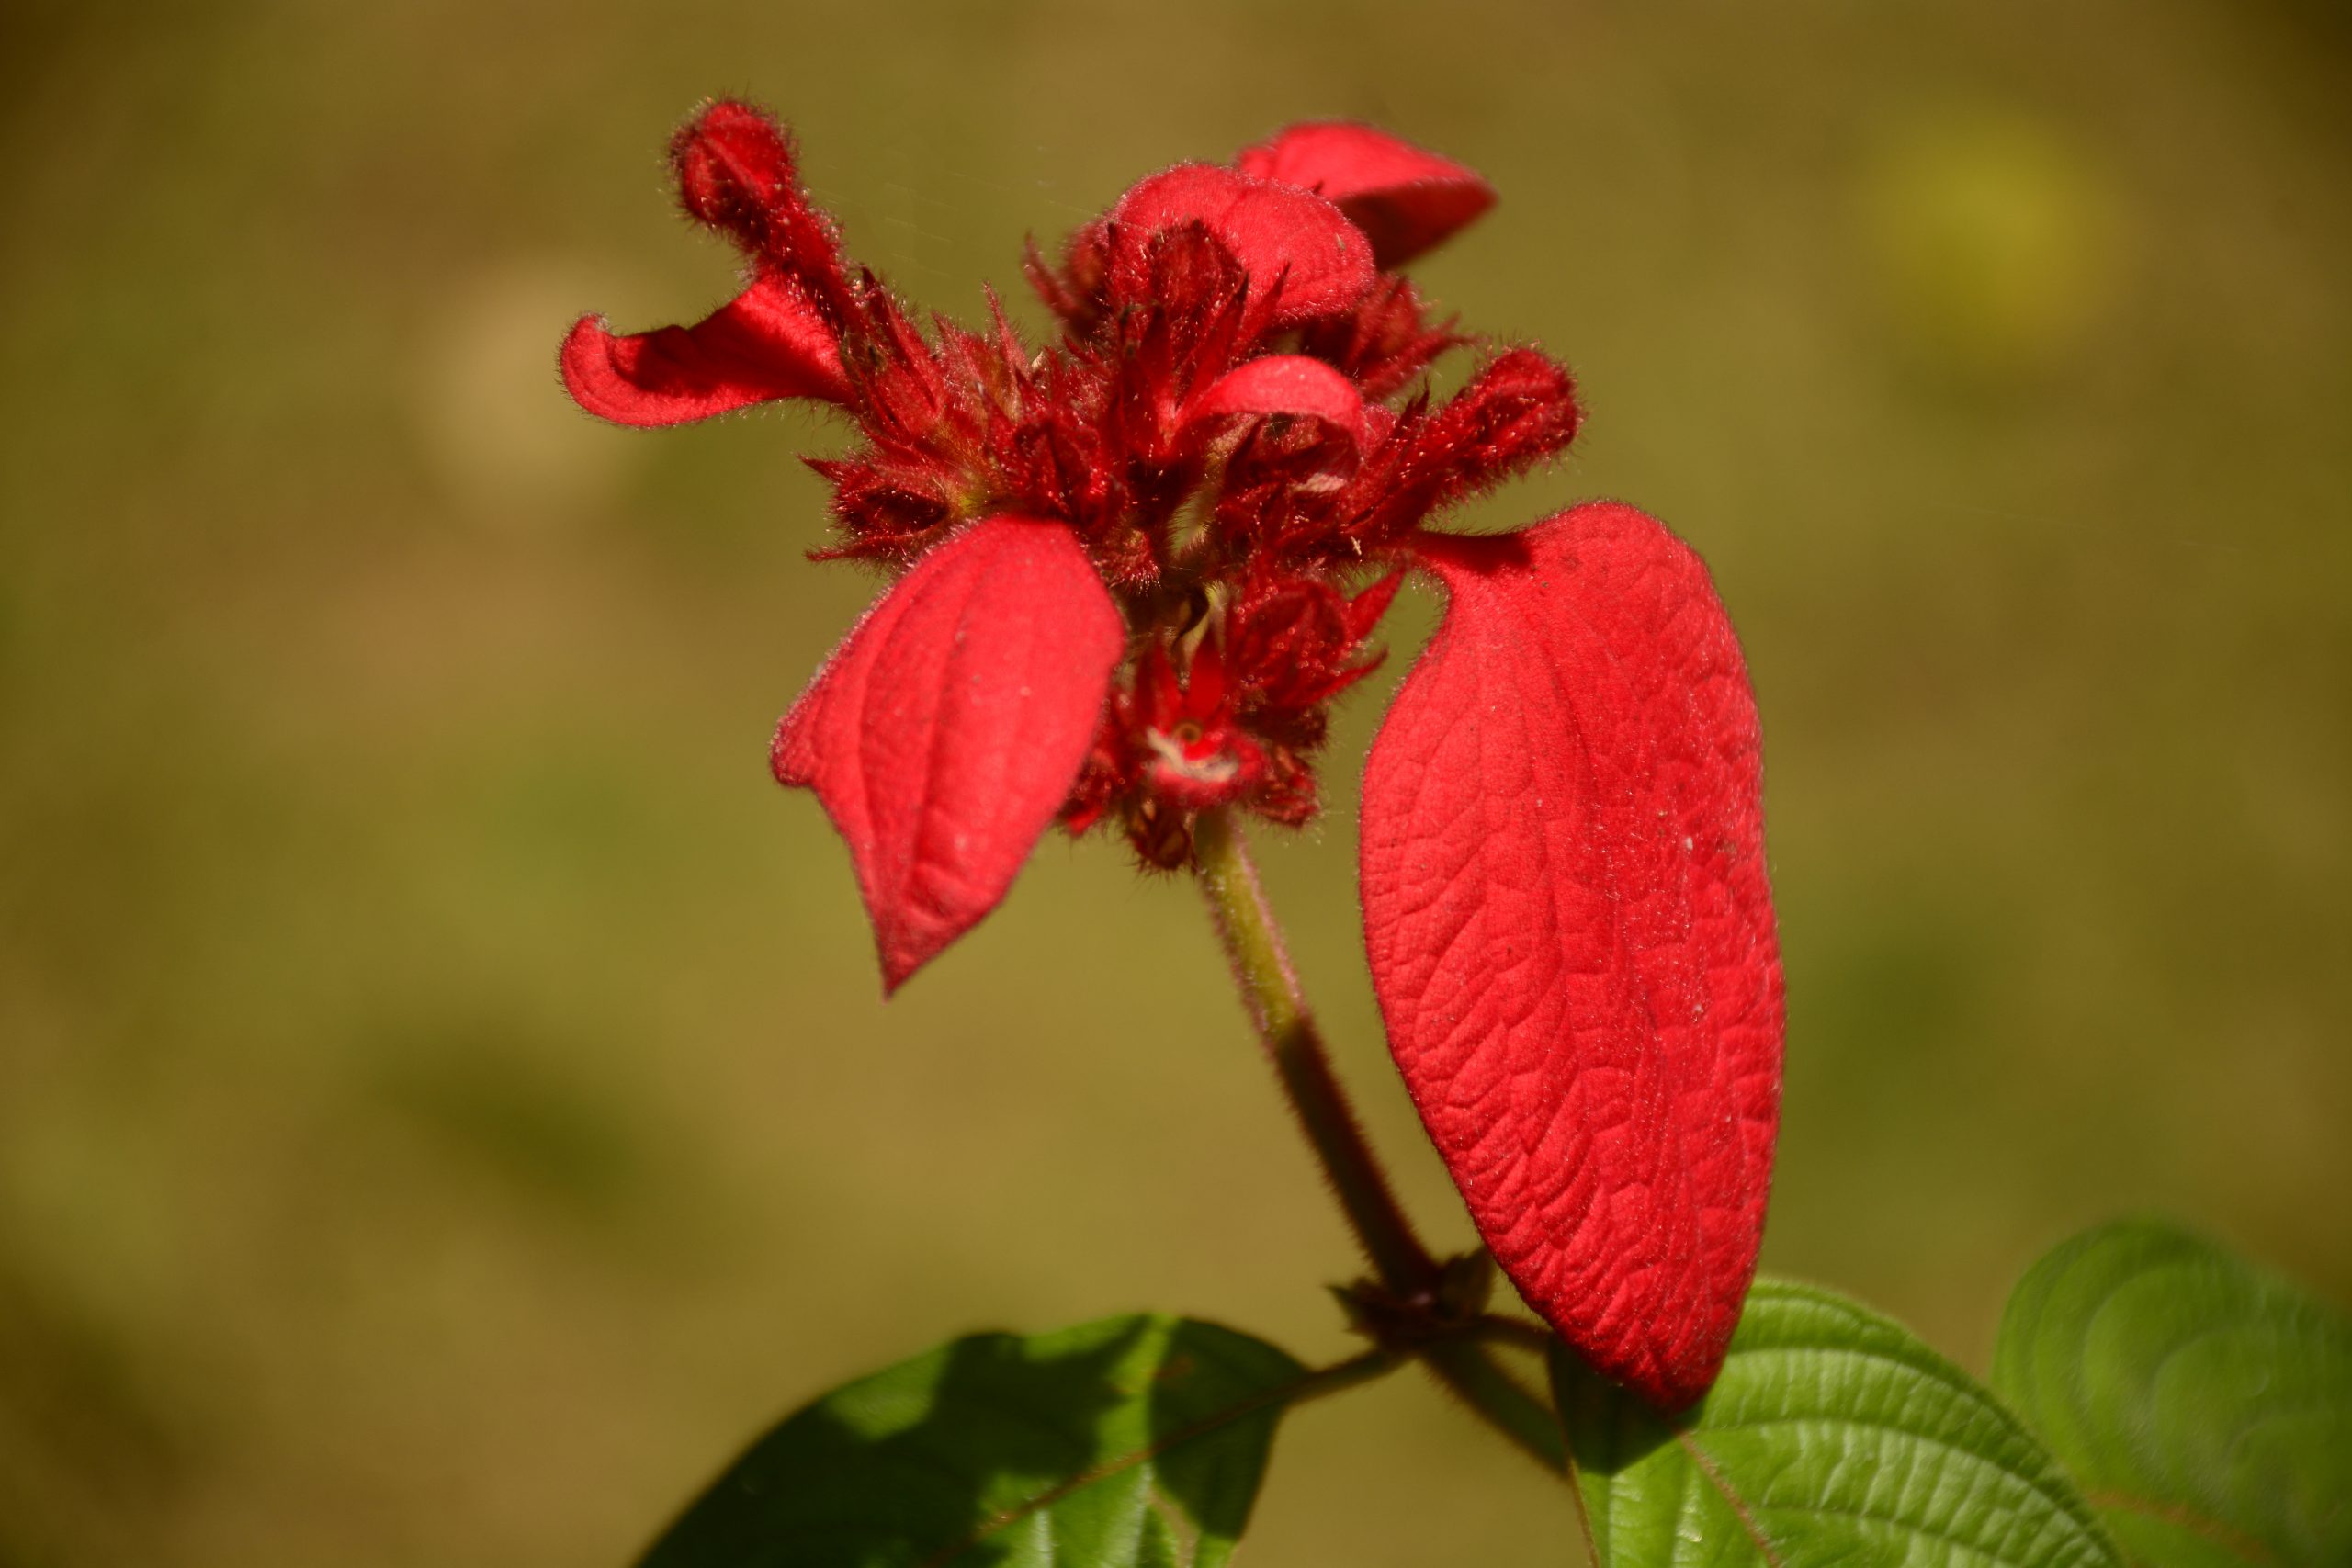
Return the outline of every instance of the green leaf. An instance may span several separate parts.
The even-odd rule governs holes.
[[[1205,1322],[1137,1314],[1032,1337],[992,1333],[964,1338],[840,1389],[786,1419],[741,1457],[649,1551],[644,1568],[910,1568],[937,1564],[1085,1564],[1089,1568],[1215,1568],[1228,1559],[1255,1499],[1277,1419],[1289,1402],[1350,1380],[1359,1363],[1312,1374],[1277,1348]]]
[[[2030,1269],[2009,1299],[1996,1339],[1993,1382],[2070,1467],[2132,1558],[2161,1568],[2212,1568],[2231,1564],[2338,1565],[2352,1562],[2352,1322],[2320,1301],[2194,1235],[2161,1223],[2132,1222],[2103,1226],[2066,1242]]]
[[[1826,1290],[1762,1280],[1753,1288],[1718,1382],[1698,1404],[1669,1418],[1584,1368],[1562,1345],[1553,1348],[1553,1377],[1599,1568],[1729,1568],[1734,1565],[1875,1564],[2119,1568],[2120,1558],[2054,1461],[1991,1393],[1896,1324]]]

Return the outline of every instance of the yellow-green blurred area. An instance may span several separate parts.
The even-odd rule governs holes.
[[[1503,527],[1586,494],[1619,494],[1666,516],[1708,556],[1748,647],[1767,728],[1771,849],[1791,996],[1786,1116],[1766,1266],[1853,1291],[1980,1369],[2007,1283],[2062,1233],[2120,1211],[2175,1213],[2343,1299],[2352,1273],[2352,26],[2324,0],[1374,5],[473,4],[123,6],[16,0],[0,33],[0,1563],[545,1565],[621,1562],[758,1427],[829,1385],[975,1327],[1049,1328],[1142,1306],[1216,1317],[1320,1361],[1349,1348],[1322,1286],[1354,1260],[1250,1039],[1191,887],[1136,876],[1114,844],[1046,842],[1005,908],[885,1007],[847,863],[812,800],[767,782],[767,728],[875,588],[855,568],[817,565],[823,492],[795,455],[842,444],[839,424],[784,409],[652,435],[600,427],[563,401],[552,351],[582,310],[631,330],[696,316],[729,292],[732,258],[674,215],[661,150],[699,97],[746,93],[785,112],[854,251],[922,305],[961,312],[1137,175],[1312,116],[1369,117],[1490,175],[1502,204],[1418,273],[1469,324],[1566,355],[1591,410],[1573,458],[1461,520]],[[1566,1493],[1408,1375],[1301,1414],[1283,1434],[1246,1560],[1266,1564],[1569,1562]],[[1352,897],[1354,776],[1403,652],[1341,727],[1323,825],[1261,849],[1337,1053],[1417,1211],[1449,1246],[1470,1233],[1382,1052]],[[1393,624],[1408,650],[1435,614],[1423,593]]]

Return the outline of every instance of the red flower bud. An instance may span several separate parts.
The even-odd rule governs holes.
[[[781,127],[762,111],[739,102],[715,102],[674,134],[670,156],[682,206],[699,222],[731,234],[747,252],[759,253],[771,247],[771,221],[797,197],[795,165],[789,142]]]
[[[1197,221],[1218,238],[1248,272],[1253,304],[1263,300],[1272,328],[1342,312],[1363,297],[1373,285],[1374,271],[1370,243],[1330,203],[1310,194],[1209,165],[1184,164],[1148,178],[1128,190],[1113,212],[1113,221],[1149,231]]]

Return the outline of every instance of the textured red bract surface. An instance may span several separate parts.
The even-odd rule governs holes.
[[[1395,1056],[1424,1121],[1495,1257],[1526,1299],[1598,1368],[1664,1406],[1686,1404],[1713,1381],[1756,1265],[1777,1127],[1782,1029],[1781,982],[1764,865],[1757,714],[1739,648],[1702,562],[1659,524],[1629,506],[1603,502],[1575,508],[1516,536],[1423,538],[1423,561],[1448,589],[1446,621],[1406,682],[1369,757],[1363,808],[1362,880],[1371,967]]]
[[[1252,176],[1316,191],[1338,206],[1371,240],[1377,265],[1394,267],[1431,248],[1492,207],[1496,194],[1485,179],[1463,165],[1371,127],[1345,122],[1314,122],[1290,126],[1265,142],[1242,151],[1234,166]]]
[[[1092,566],[1066,526],[1002,516],[967,529],[934,547],[861,619],[780,724],[771,755],[779,782],[813,788],[850,849],[882,961],[886,990],[896,987],[996,906],[1068,795],[1099,723],[1111,672],[1125,649],[1125,626]]]

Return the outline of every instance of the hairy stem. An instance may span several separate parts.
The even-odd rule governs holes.
[[[1202,812],[1194,827],[1193,865],[1248,1010],[1284,1094],[1381,1284],[1401,1299],[1423,1298],[1436,1290],[1442,1271],[1402,1211],[1334,1072],[1239,831],[1223,811]],[[1496,1361],[1484,1339],[1542,1338],[1542,1330],[1490,1315],[1414,1347],[1434,1375],[1483,1418],[1549,1472],[1566,1477],[1565,1444],[1552,1406]]]
[[[1414,1296],[1433,1287],[1439,1268],[1404,1214],[1333,1071],[1279,931],[1238,829],[1221,810],[1202,812],[1194,828],[1193,865],[1250,1015],[1287,1098],[1363,1251],[1385,1287],[1402,1296]]]

